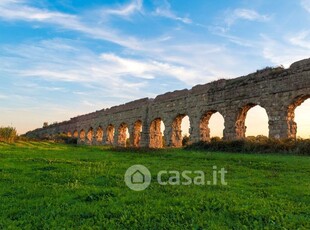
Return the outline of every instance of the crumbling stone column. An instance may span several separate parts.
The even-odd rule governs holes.
[[[162,148],[163,146],[163,139],[161,129],[161,120],[162,119],[158,118],[154,120],[153,120],[150,127],[150,134],[149,132],[150,142],[149,147],[152,148]]]
[[[148,120],[146,117],[145,121],[142,121],[142,130],[140,134],[140,147],[150,147],[150,125],[148,124]]]
[[[95,138],[94,136],[95,142],[97,145],[102,145],[103,143],[103,130],[101,126],[99,126],[96,131]]]
[[[190,124],[189,134],[190,142],[191,143],[199,142],[200,140],[200,126],[199,128],[200,122],[200,117],[201,115],[194,113],[187,115],[189,116]]]
[[[241,137],[237,135],[236,128],[236,119],[238,111],[235,109],[228,109],[230,110],[226,110],[225,113],[222,114],[224,118],[224,124],[223,139],[225,140],[229,140],[240,139]],[[240,128],[239,126],[239,130],[240,131]],[[241,133],[239,132],[239,134]]]
[[[167,146],[176,147],[182,147],[182,141],[183,139],[181,126],[182,122],[182,119],[186,116],[184,115],[178,115],[172,123],[172,125],[168,125],[165,129],[165,135],[167,142]]]
[[[142,126],[142,122],[139,120],[134,123],[130,129],[131,130],[130,133],[131,133],[130,138],[130,143],[131,143],[133,147],[140,147],[141,138]]]
[[[86,144],[91,145],[92,145],[93,140],[94,136],[94,133],[92,128],[91,127],[87,133],[86,140]]]
[[[275,106],[269,108],[269,137],[279,139],[296,138],[297,130],[297,125],[295,121],[294,121],[296,105],[293,104],[288,106],[282,105]]]
[[[110,124],[107,128],[106,135],[106,144],[109,145],[116,145],[117,143],[117,138],[114,138],[118,136],[118,135],[117,131],[116,133],[114,127],[111,125]]]
[[[78,140],[78,143],[83,144],[85,144],[86,135],[84,130],[81,130]]]
[[[210,140],[210,134],[209,121],[212,115],[218,111],[212,110],[204,114],[199,121],[200,136],[200,140],[202,141],[209,142]]]
[[[127,125],[124,123],[122,123],[118,129],[116,137],[117,137],[117,146],[126,147],[126,143],[127,135],[126,137]]]

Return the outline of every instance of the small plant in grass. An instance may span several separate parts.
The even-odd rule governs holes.
[[[190,141],[190,137],[188,135],[184,135],[183,139],[182,140],[182,146],[186,146],[189,145]]]
[[[1,127],[0,130],[0,141],[11,143],[12,143],[16,140],[17,136],[17,132],[15,128],[11,127]]]

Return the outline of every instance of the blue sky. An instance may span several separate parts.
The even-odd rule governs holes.
[[[283,65],[287,68],[293,62],[300,59],[309,58],[310,48],[310,0],[275,0],[271,1],[223,0],[170,0],[95,1],[75,0],[0,0],[0,9],[0,126],[11,125],[16,126],[20,134],[43,125],[44,120],[50,122],[66,120],[73,116],[79,115],[144,97],[153,97],[164,92],[187,88],[222,78],[234,78],[268,66]]]

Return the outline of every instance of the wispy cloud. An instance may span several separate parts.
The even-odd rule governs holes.
[[[257,11],[249,9],[245,9],[239,8],[240,9],[236,9],[231,12],[228,12],[229,16],[226,17],[225,21],[229,27],[230,26],[233,25],[236,21],[241,20],[255,21],[264,22],[270,20],[270,16],[262,14],[259,14]]]
[[[19,20],[39,22],[55,25],[60,28],[79,32],[94,38],[110,41],[130,50],[132,57],[111,52],[105,52],[98,54],[90,50],[85,49],[78,45],[74,46],[62,41],[43,41],[38,44],[27,44],[16,47],[14,51],[6,51],[16,57],[12,59],[1,57],[4,69],[26,77],[37,77],[62,81],[79,82],[96,82],[109,81],[112,86],[118,88],[122,84],[123,78],[133,78],[135,82],[125,82],[129,87],[132,83],[135,88],[139,78],[143,83],[156,78],[166,76],[183,82],[187,85],[192,85],[221,77],[237,76],[247,70],[247,68],[236,71],[235,65],[242,62],[242,57],[237,61],[233,52],[225,47],[206,42],[193,41],[189,47],[186,43],[173,44],[171,31],[164,37],[170,39],[155,39],[151,40],[139,39],[104,26],[99,26],[79,16],[36,8],[25,5],[17,0],[5,0],[15,4],[0,4],[0,18],[7,20]],[[162,5],[158,6],[155,11],[155,15],[166,17],[186,23],[191,23],[190,19],[177,16],[172,10],[168,1],[164,1]],[[111,14],[122,15],[128,15],[142,9],[142,1],[136,0],[120,8],[108,10]],[[233,20],[243,19],[250,20],[267,20],[267,16],[260,15],[254,11],[243,9],[235,9]],[[230,36],[229,39],[236,43],[245,43],[237,37]],[[225,68],[221,63],[225,59]]]
[[[114,9],[104,9],[102,12],[103,16],[108,15],[114,15],[123,17],[127,17],[137,12],[139,12],[141,13],[143,9],[143,0],[134,0],[128,4],[119,7]]]
[[[310,0],[301,0],[301,2],[300,2],[302,7],[307,11],[310,13]]]
[[[108,26],[92,24],[86,20],[78,16],[45,9],[41,9],[23,4],[23,1],[13,0],[5,0],[0,6],[0,18],[3,20],[15,21],[18,20],[32,22],[37,22],[44,23],[50,25],[55,25],[64,29],[79,32],[96,39],[100,39],[108,41],[119,45],[125,47],[133,49],[139,49],[140,45],[138,41],[134,37],[126,36],[126,37],[116,30],[108,27]]]
[[[291,37],[287,36],[282,40],[272,38],[266,35],[262,35],[262,39],[261,47],[263,51],[263,56],[268,60],[269,60],[276,65],[283,65],[288,68],[292,63],[298,60],[309,58],[310,46],[308,45],[301,39],[304,36]],[[303,34],[303,32],[300,33]]]
[[[293,45],[298,46],[302,48],[310,49],[310,31],[308,30],[304,30],[306,31],[302,31],[293,36],[287,39],[293,44]]]
[[[160,60],[152,59],[145,59],[122,57],[113,53],[105,53],[97,54],[73,41],[56,39],[52,40],[42,41],[36,44],[24,44],[13,48],[9,46],[2,50],[6,55],[0,57],[0,61],[6,65],[6,64],[11,66],[2,70],[11,75],[15,75],[23,77],[35,77],[53,81],[57,81],[89,83],[104,86],[109,82],[109,88],[114,87],[118,88],[122,85],[126,85],[127,89],[131,88],[140,89],[145,85],[144,81],[155,79],[156,77],[163,76],[180,80],[186,82],[191,79],[195,79],[199,75],[195,69],[174,60],[168,61],[168,55],[164,53],[160,54],[167,57]],[[129,82],[125,78],[130,78]]]
[[[226,39],[231,42],[240,46],[247,47],[253,47],[254,44],[252,44],[256,42],[254,41],[249,41],[246,39],[236,36],[229,34],[227,30],[223,27],[217,26],[211,26],[207,28],[211,33],[217,35]]]
[[[169,2],[166,0],[164,0],[161,5],[157,7],[153,13],[153,15],[163,17],[174,20],[183,22],[183,23],[187,24],[191,24],[192,22],[192,20],[188,17],[181,17],[177,15],[171,10],[171,6]]]

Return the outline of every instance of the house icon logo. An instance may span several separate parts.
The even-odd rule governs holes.
[[[138,171],[134,172],[132,176],[131,175],[132,184],[143,184],[145,181],[145,176],[140,170],[136,170]]]
[[[131,189],[135,191],[141,191],[145,189],[150,185],[151,179],[151,174],[150,172],[145,166],[141,165],[134,165],[127,169],[127,170],[124,177],[125,182],[127,186]]]

